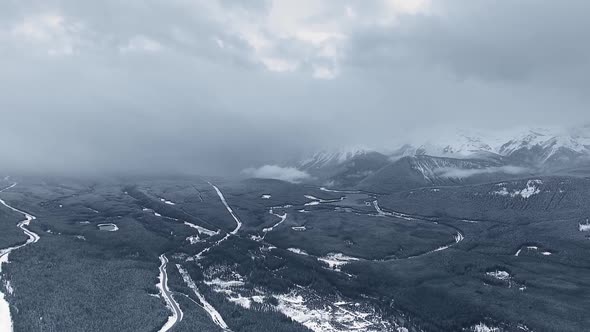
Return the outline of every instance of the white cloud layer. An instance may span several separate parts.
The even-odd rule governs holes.
[[[250,168],[243,170],[244,174],[250,177],[259,178],[274,179],[297,183],[310,178],[309,174],[305,172],[292,167],[283,167],[275,165],[265,165],[259,168]]]

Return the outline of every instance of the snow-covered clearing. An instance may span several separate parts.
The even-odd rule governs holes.
[[[369,332],[386,331],[401,331],[401,327],[382,318],[370,304],[356,302],[344,301],[338,296],[320,296],[312,290],[299,286],[288,293],[272,293],[264,289],[256,288],[248,288],[246,280],[229,266],[221,266],[205,272],[205,284],[211,287],[213,291],[224,295],[230,301],[250,310],[255,304],[269,306],[314,331],[321,332],[365,331]],[[267,298],[276,298],[277,305],[273,305],[266,301]]]
[[[336,301],[332,301],[320,297],[311,291],[305,289],[295,290],[287,294],[276,294],[272,295],[278,300],[277,310],[315,332],[333,332],[356,331],[376,332],[379,331],[393,331],[396,326],[392,326],[390,322],[385,320],[375,313],[374,309],[369,306],[356,302]]]
[[[471,331],[476,332],[500,332],[501,330],[499,328],[493,327],[488,326],[483,323],[478,323],[478,324],[472,327],[471,330]]]
[[[341,267],[351,262],[360,260],[358,258],[347,256],[341,253],[330,253],[325,256],[316,258],[318,259],[318,260],[328,264],[329,268],[336,271],[341,271]]]
[[[586,222],[584,224],[580,223],[579,222],[578,228],[580,232],[586,232],[590,231],[590,224],[589,219],[586,219]]]
[[[191,245],[194,244],[199,243],[204,241],[200,239],[198,235],[193,235],[195,236],[190,236],[186,238],[186,242],[187,240]]]
[[[210,236],[216,235],[219,234],[219,230],[217,231],[212,231],[208,229],[201,226],[190,223],[185,221],[184,223],[185,225],[198,230],[200,234],[201,233]]]
[[[519,196],[526,199],[532,196],[541,192],[538,186],[544,183],[540,180],[529,180],[525,188],[520,190],[508,191],[506,187],[502,187],[500,190],[492,192],[492,194],[503,196],[509,196],[513,198]]]
[[[221,279],[218,277],[205,281],[205,284],[211,287],[216,292],[225,294],[228,300],[246,309],[250,309],[253,302],[258,303],[264,303],[264,296],[260,295],[248,296],[244,296],[238,292],[238,289],[244,286],[245,284],[242,277],[236,273],[232,273],[231,279],[227,280]]]
[[[503,280],[505,281],[510,279],[511,278],[510,274],[506,271],[500,270],[495,270],[497,271],[488,272],[485,274],[491,277],[495,278],[499,280]]]

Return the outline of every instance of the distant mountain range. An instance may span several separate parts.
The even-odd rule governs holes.
[[[560,173],[590,175],[590,127],[586,126],[572,130],[533,129],[492,135],[488,134],[475,134],[462,132],[450,138],[441,138],[418,143],[407,143],[392,148],[374,149],[363,147],[353,147],[327,151],[316,152],[293,166],[310,174],[314,180],[330,185],[346,187],[379,188],[385,191],[432,185],[447,185],[474,182],[483,182],[535,174],[553,174]]]

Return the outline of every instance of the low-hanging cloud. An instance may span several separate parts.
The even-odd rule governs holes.
[[[352,145],[375,146],[394,144],[414,133],[431,132],[431,124],[448,124],[454,127],[495,129],[510,125],[567,125],[589,121],[590,45],[580,40],[580,31],[590,30],[590,2],[583,0],[557,1],[427,0],[324,1],[304,0],[258,0],[238,3],[234,1],[121,1],[25,0],[4,2],[0,7],[0,149],[2,153],[1,171],[110,172],[191,172],[203,174],[235,174],[252,165],[272,165],[295,159],[308,152]]]
[[[452,168],[448,167],[437,169],[436,173],[440,176],[444,177],[453,178],[467,178],[473,176],[485,174],[489,174],[500,173],[512,175],[523,174],[529,170],[526,168],[515,166],[500,166],[498,167],[490,167],[484,168],[470,169]]]
[[[242,171],[245,175],[256,178],[261,178],[274,179],[286,181],[296,183],[300,182],[304,180],[310,179],[310,175],[306,172],[293,167],[283,167],[276,165],[265,165],[258,168],[249,168]]]

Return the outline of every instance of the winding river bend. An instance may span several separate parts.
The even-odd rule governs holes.
[[[24,215],[25,219],[19,222],[17,225],[28,237],[27,241],[22,244],[8,248],[0,249],[0,273],[2,272],[2,265],[8,262],[8,257],[10,253],[32,243],[36,243],[40,238],[37,234],[26,228],[30,223],[31,221],[36,219],[36,217],[28,213],[13,207],[0,198],[0,204],[15,212]],[[0,284],[0,331],[13,331],[12,321],[10,311],[10,306],[1,290],[2,288]],[[3,281],[2,283],[9,292],[11,292],[9,281]],[[1,193],[16,186],[18,183],[14,183],[10,186],[1,190],[0,191]],[[2,276],[0,275],[0,281],[2,281]]]

